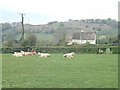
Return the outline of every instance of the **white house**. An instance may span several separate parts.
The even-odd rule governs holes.
[[[68,43],[72,43],[71,42],[77,44],[86,44],[84,43],[96,44],[96,32],[87,32],[83,31],[85,32],[82,31],[80,32],[73,32],[72,37],[72,41],[70,42]]]

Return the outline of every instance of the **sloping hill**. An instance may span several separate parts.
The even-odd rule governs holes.
[[[101,37],[105,36],[110,37],[117,37],[118,33],[118,28],[117,30],[118,22],[116,20],[108,18],[109,19],[88,19],[82,20],[84,19],[80,20],[71,20],[71,19],[67,21],[63,22],[56,22],[58,21],[49,22],[48,24],[42,25],[37,25],[25,24],[24,26],[25,30],[25,34],[33,33],[36,34],[39,40],[47,40],[46,37],[47,35],[50,36],[48,40],[55,40],[52,38],[56,38],[55,35],[61,34],[61,37],[63,37],[62,35],[63,33],[67,33],[67,34],[69,33],[83,30],[84,31],[93,31],[97,33],[97,37]],[[10,34],[14,35],[16,39],[18,39],[19,40],[21,36],[21,30],[22,32],[21,23],[19,22],[14,22],[12,23],[1,23],[0,25],[2,25],[2,35],[4,38],[8,36]]]

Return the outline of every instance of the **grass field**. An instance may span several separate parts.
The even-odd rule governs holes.
[[[53,34],[49,34],[39,33],[34,33],[36,36],[38,41],[41,40],[50,41],[48,40],[53,40],[54,38]],[[21,38],[21,34],[19,34],[15,37],[19,40]],[[27,38],[29,34],[25,33],[25,38]]]
[[[112,55],[106,55],[88,54],[76,54],[75,57],[70,59],[62,57],[62,54],[51,54],[51,57],[47,58],[43,58],[36,56],[38,55],[34,56],[19,57],[19,58],[12,56],[12,54],[3,54],[2,67],[3,72],[2,73],[3,77],[2,78],[2,82],[3,88],[10,88],[8,87],[17,88],[117,88],[118,86],[118,56],[116,55],[110,54]]]

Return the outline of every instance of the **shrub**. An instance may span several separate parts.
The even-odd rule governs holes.
[[[1,49],[2,53],[12,53],[16,51],[18,51],[18,52],[22,50],[24,51],[28,51],[32,50],[32,47],[35,51],[36,49],[36,52],[41,52],[56,53],[65,53],[72,52],[75,51],[73,52],[78,53],[83,54],[81,53],[86,54],[84,53],[89,54],[98,54],[99,53],[99,49],[103,50],[105,53],[106,49],[107,48],[109,47],[64,47],[56,46],[45,46],[37,47],[33,46],[35,47],[27,46],[25,47],[18,47],[10,48],[12,47],[7,48],[3,48]],[[110,50],[111,50],[113,54],[117,54],[120,53],[120,51],[117,46],[113,46],[115,47],[112,46],[108,48],[110,48]]]

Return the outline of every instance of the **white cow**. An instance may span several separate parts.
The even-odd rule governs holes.
[[[23,55],[23,53],[19,52],[14,52],[13,56],[20,57],[24,56]]]
[[[65,54],[64,53],[63,57],[72,58],[74,58],[72,57],[76,54],[73,52]]]
[[[27,56],[32,55],[32,56],[36,54],[36,52],[34,51],[30,52],[26,52],[22,51],[20,52],[24,55],[22,56]]]
[[[50,54],[46,53],[42,53],[38,52],[38,55],[41,57],[50,57]]]
[[[103,54],[105,52],[101,49],[99,49],[99,54]]]

